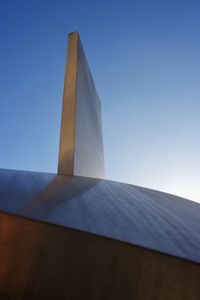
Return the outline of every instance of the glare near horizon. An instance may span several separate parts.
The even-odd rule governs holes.
[[[0,168],[6,168],[50,172],[56,172],[58,153],[60,123],[66,51],[67,32],[79,31],[80,35],[102,105],[102,110],[106,176],[109,179],[147,187],[181,196],[195,201],[200,202],[200,156],[200,140],[199,136],[200,122],[199,114],[200,110],[200,21],[199,17],[200,5],[197,1],[169,1],[165,2],[155,1],[124,1],[96,1],[36,1],[28,2],[23,0],[19,3],[15,1],[4,2],[1,6],[0,14],[1,48],[0,65],[1,69],[0,110]]]

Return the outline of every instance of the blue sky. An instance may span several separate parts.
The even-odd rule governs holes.
[[[68,32],[79,31],[102,104],[106,175],[110,179],[148,187],[180,195],[200,202],[200,140],[199,136],[200,120],[200,2],[191,0],[147,1],[70,1],[52,0],[12,1],[0,1],[0,35],[1,39],[0,54],[0,167],[5,168],[52,172],[56,172],[58,151],[60,122],[67,38]]]

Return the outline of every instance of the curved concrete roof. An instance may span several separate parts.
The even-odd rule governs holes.
[[[200,263],[200,204],[169,194],[141,187],[105,180],[74,176],[73,177],[46,173],[19,171],[0,169],[0,211],[41,221],[66,227],[80,230],[158,251]]]

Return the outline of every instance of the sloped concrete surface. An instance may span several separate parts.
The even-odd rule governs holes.
[[[70,228],[76,229],[106,237],[131,244],[136,245],[196,262],[200,264],[200,204],[172,195],[145,188],[109,181],[76,176],[72,177],[58,175],[54,174],[0,169],[0,211]]]

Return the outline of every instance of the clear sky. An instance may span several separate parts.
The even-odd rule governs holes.
[[[84,0],[74,1],[60,0],[4,1],[0,2],[0,167],[5,168],[52,172],[56,172],[58,152],[60,121],[66,52],[67,34],[72,31],[79,31],[102,104],[106,178],[152,188],[184,196],[193,200],[200,201],[200,39],[200,1],[156,0],[119,1],[110,0],[92,1]]]

